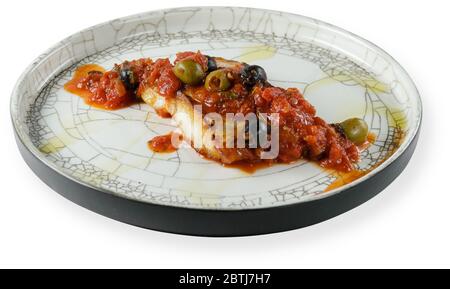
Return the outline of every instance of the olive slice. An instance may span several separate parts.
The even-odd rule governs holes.
[[[219,69],[211,72],[208,74],[205,80],[205,88],[209,91],[224,91],[228,90],[231,86],[231,83],[227,75],[227,71],[223,69]]]

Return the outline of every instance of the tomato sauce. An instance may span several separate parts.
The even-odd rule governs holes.
[[[139,96],[149,87],[156,88],[161,95],[168,97],[174,97],[176,93],[181,87],[181,83],[172,71],[173,66],[168,59],[159,59],[154,62],[149,59],[137,59],[139,60],[127,61],[119,65],[115,65],[114,69],[110,71],[106,71],[101,66],[94,64],[89,64],[78,67],[70,81],[66,83],[64,87],[66,91],[73,93],[83,98],[87,104],[104,109],[111,110],[122,108],[130,105],[139,101]],[[125,81],[123,78],[124,71],[127,72]]]
[[[129,93],[121,81],[117,72],[113,71],[109,71],[105,72],[103,68],[97,65],[90,64],[81,66],[76,70],[72,79],[65,84],[64,88],[68,91],[82,97],[87,104],[106,109],[116,109],[128,106],[133,103],[135,99],[132,94]]]
[[[167,58],[163,59],[158,59],[144,70],[144,72],[140,78],[140,83],[139,87],[137,91],[137,95],[141,95],[147,88],[151,87],[156,88],[159,93],[164,96],[169,97],[174,97],[176,93],[181,87],[181,81],[177,78],[173,72],[173,66]]]
[[[75,72],[72,79],[64,86],[67,91],[78,95],[84,99],[86,103],[105,109],[118,109],[134,103],[140,100],[140,96],[149,88],[156,89],[159,94],[165,97],[175,97],[180,90],[191,99],[194,104],[202,104],[203,113],[216,112],[222,115],[229,113],[265,113],[269,115],[279,114],[279,119],[270,118],[270,126],[279,125],[279,156],[274,160],[266,161],[258,158],[261,148],[253,149],[246,149],[247,159],[227,166],[240,168],[245,171],[251,172],[259,168],[270,166],[274,163],[289,163],[303,158],[314,161],[325,168],[345,172],[353,172],[353,164],[359,160],[359,148],[350,141],[332,126],[316,115],[316,110],[303,96],[298,89],[292,88],[285,89],[273,86],[268,83],[260,83],[249,89],[244,86],[241,77],[241,70],[243,66],[233,66],[226,68],[227,76],[232,83],[231,87],[225,91],[208,91],[203,84],[196,86],[183,85],[173,72],[174,65],[166,58],[154,60],[145,58],[116,64],[110,72],[97,65],[91,64],[80,66]],[[149,148],[156,152],[172,152],[176,150],[171,141],[172,134],[156,137],[148,142]],[[177,54],[174,64],[185,59],[191,59],[200,64],[204,71],[208,71],[208,58],[199,52],[183,52]],[[241,153],[231,149],[225,154]],[[366,143],[364,148],[370,145]]]
[[[182,136],[179,134],[172,132],[170,133],[165,135],[157,136],[153,138],[147,143],[150,150],[160,153],[170,153],[176,151],[177,149],[178,148],[173,145],[172,138],[174,137],[178,138],[178,142],[182,141]]]
[[[203,114],[214,112],[218,113],[224,116],[228,113],[243,113],[244,115],[255,111],[256,107],[254,101],[250,96],[250,92],[248,92],[242,84],[236,81],[227,91],[222,91],[212,92],[207,90],[203,85],[199,86],[186,86],[183,91],[187,95],[195,102],[202,105],[202,110]],[[238,79],[238,75],[239,71],[230,70],[229,73],[231,78]]]
[[[275,162],[268,160],[260,160],[262,161],[255,162],[251,162],[241,161],[230,164],[223,164],[224,167],[231,168],[235,168],[240,170],[249,174],[252,174],[258,170],[270,167],[275,164],[273,163]]]
[[[330,125],[316,115],[316,110],[303,96],[298,89],[292,88],[284,89],[276,87],[258,87],[253,89],[252,95],[258,110],[269,114],[278,113],[279,117],[278,123],[279,129],[279,155],[277,159],[279,162],[288,163],[299,159],[304,158],[318,162],[321,166],[342,171],[349,171],[353,170],[353,163],[357,162],[359,158],[359,153],[358,149],[354,144],[339,133]]]
[[[176,54],[176,58],[174,62],[174,64],[177,64],[179,61],[187,59],[191,59],[196,62],[200,64],[204,71],[207,71],[208,67],[208,61],[207,57],[198,51],[196,52],[191,52],[187,51],[189,52],[181,52]]]
[[[336,178],[323,192],[327,192],[345,185],[350,183],[366,175],[375,169],[391,156],[401,144],[403,141],[404,136],[404,132],[399,129],[394,136],[394,145],[392,150],[388,152],[386,156],[375,164],[369,169],[365,170],[354,170],[346,172],[336,171],[331,172]],[[373,133],[369,133],[368,137],[366,142],[359,146],[358,147],[359,151],[362,151],[366,149],[375,142],[377,136]]]

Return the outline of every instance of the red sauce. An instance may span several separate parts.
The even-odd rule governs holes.
[[[118,73],[114,71],[105,72],[105,69],[95,64],[88,64],[79,67],[75,72],[73,78],[65,84],[64,88],[68,91],[82,97],[87,104],[106,109],[116,109],[128,106],[137,100],[132,94],[128,92],[119,77]]]
[[[200,53],[200,51],[195,52],[191,52],[187,51],[189,52],[181,52],[176,54],[176,58],[174,62],[174,64],[178,63],[179,61],[187,59],[191,59],[200,64],[204,71],[207,71],[208,67],[208,61],[207,57]]]
[[[181,91],[190,97],[193,102],[202,105],[204,114],[211,112],[216,112],[223,115],[227,113],[257,113],[278,114],[279,138],[279,154],[276,159],[268,162],[260,160],[259,155],[262,149],[221,149],[226,159],[223,163],[235,163],[227,166],[238,167],[247,171],[252,171],[276,162],[283,163],[289,163],[303,158],[315,161],[323,167],[343,172],[352,172],[354,163],[359,160],[359,149],[332,126],[316,115],[316,110],[303,96],[298,89],[292,88],[285,89],[272,86],[268,83],[257,85],[250,90],[246,89],[240,80],[241,65],[227,67],[227,74],[232,82],[231,88],[223,92],[210,92],[201,85],[194,87],[182,84],[173,72],[173,66],[167,58],[154,61],[147,58],[132,61],[127,61],[114,67],[111,71],[105,71],[102,67],[90,64],[79,67],[70,81],[65,85],[65,89],[82,97],[88,104],[107,109],[115,109],[127,106],[137,101],[142,93],[148,88],[156,89],[160,94],[166,97],[175,97],[177,92]],[[159,136],[149,141],[149,147],[155,152],[171,152],[176,149],[171,143],[171,134],[163,136]],[[200,64],[206,72],[208,68],[208,58],[199,52],[183,52],[177,54],[174,64],[184,59],[191,59]],[[132,76],[123,78],[124,70]],[[271,119],[272,125],[275,125],[275,119]]]
[[[230,89],[226,91],[211,92],[206,89],[203,85],[194,87],[190,86],[186,86],[184,90],[185,94],[189,95],[194,101],[202,105],[202,111],[204,114],[212,112],[216,112],[222,115],[226,115],[226,113],[241,113],[246,114],[255,111],[256,107],[253,99],[249,97],[249,93],[241,83],[234,83]],[[233,75],[237,78],[237,72],[229,71]]]
[[[139,87],[137,91],[137,95],[142,94],[147,88],[151,87],[156,88],[161,95],[168,97],[174,97],[176,93],[181,87],[181,81],[177,78],[173,72],[173,66],[167,58],[159,59],[146,68],[142,75]]]
[[[370,169],[372,170],[362,171],[358,170],[354,170],[347,172],[341,172],[337,171],[333,172],[337,178],[334,182],[327,187],[325,191],[329,191],[349,183],[365,175],[375,168]],[[230,164],[221,164],[225,167],[238,169],[249,174],[251,174],[258,170],[270,167],[276,165],[276,161],[268,160],[263,160],[256,162],[243,162],[241,161]],[[376,135],[372,133],[369,133],[367,141],[361,145],[358,146],[358,150],[362,151],[368,148],[370,145],[374,143],[376,139]],[[378,164],[374,167],[376,167],[380,164]],[[384,160],[380,162],[381,164]]]
[[[271,167],[275,163],[271,161],[267,161],[251,162],[240,161],[230,164],[223,164],[224,167],[232,168],[236,168],[249,174],[251,174],[260,169]]]
[[[394,137],[394,146],[392,150],[381,160],[369,169],[365,170],[354,170],[347,172],[334,171],[333,173],[336,178],[324,191],[325,192],[335,189],[350,183],[366,175],[372,171],[380,165],[392,155],[400,145],[403,141],[404,135],[403,131],[399,130]],[[361,151],[368,148],[372,144],[375,142],[377,136],[373,133],[369,133],[368,137],[366,142],[357,148]]]
[[[119,65],[115,65],[114,69],[110,71],[106,71],[100,66],[93,64],[89,64],[81,66],[76,70],[71,80],[65,84],[64,89],[83,98],[87,104],[101,108],[110,110],[122,108],[130,105],[138,101],[141,93],[150,87],[156,88],[159,93],[167,97],[174,97],[176,93],[181,87],[181,83],[172,71],[173,66],[168,59],[159,59],[154,62],[150,59],[140,59],[132,61],[127,61]],[[134,88],[127,87],[121,78],[119,74],[120,69],[125,67],[133,73],[133,78],[137,86]]]
[[[297,89],[293,88],[284,89],[275,87],[263,87],[254,89],[253,96],[255,100],[255,104],[259,110],[268,113],[279,113],[280,143],[280,151],[277,160],[283,162],[291,162],[303,158],[318,161],[320,165],[326,168],[332,168],[341,171],[351,171],[353,168],[353,163],[358,161],[359,155],[358,149],[355,145],[340,134],[336,132],[334,128],[319,117],[316,116],[316,110],[303,96]]]
[[[175,151],[178,149],[172,143],[172,137],[178,137],[179,142],[180,141],[182,140],[181,135],[172,132],[166,135],[157,136],[152,139],[148,142],[148,146],[152,151],[160,153],[170,153]]]
[[[277,113],[279,117],[279,154],[275,161],[281,163],[290,163],[299,159],[304,158],[318,162],[322,167],[344,171],[353,171],[353,165],[359,158],[358,148],[350,141],[344,137],[322,119],[316,116],[316,110],[303,96],[298,89],[293,88],[285,89],[264,85],[254,87],[251,91],[247,91],[241,83],[236,81],[228,91],[222,92],[210,92],[202,86],[191,87],[187,85],[183,92],[202,105],[202,113],[216,112],[222,115],[229,113],[250,113],[263,112],[269,114]],[[258,156],[258,149],[245,152],[254,155],[247,157],[247,162],[261,162]],[[232,149],[227,148],[228,152],[224,152],[227,161],[234,162]],[[239,71],[229,70],[233,78],[239,79]]]

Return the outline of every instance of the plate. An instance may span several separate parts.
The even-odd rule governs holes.
[[[150,12],[114,20],[86,29],[63,40],[36,59],[20,78],[12,94],[11,113],[18,145],[25,160],[37,175],[56,191],[75,203],[106,216],[131,224],[151,229],[184,234],[215,236],[233,236],[268,233],[303,227],[331,218],[368,200],[392,182],[407,164],[415,148],[421,121],[421,101],[413,82],[401,66],[385,52],[370,42],[332,25],[307,17],[280,12],[248,8],[224,7],[190,7]],[[341,174],[304,161],[267,167],[250,174],[236,168],[230,168],[202,158],[190,148],[184,148],[172,153],[154,153],[147,148],[147,141],[153,137],[174,130],[171,120],[161,118],[146,104],[137,104],[121,110],[107,111],[88,106],[80,98],[65,91],[63,86],[71,77],[77,66],[89,63],[99,64],[109,69],[117,62],[144,57],[173,57],[179,51],[195,51],[260,65],[266,68],[270,82],[280,87],[297,87],[316,108],[319,116],[330,122],[338,122],[349,117],[365,118],[374,137],[372,144],[362,152],[357,175]]]

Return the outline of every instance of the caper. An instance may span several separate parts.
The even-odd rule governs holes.
[[[267,76],[265,70],[261,67],[257,65],[244,65],[244,66],[241,72],[241,77],[243,85],[247,87],[247,88],[251,88],[255,85],[259,83],[264,84],[267,80]]]
[[[227,71],[222,69],[218,70],[216,70],[209,73],[206,78],[205,81],[205,88],[209,91],[224,91],[229,89],[231,85],[231,83],[227,75]]]
[[[174,74],[185,84],[193,85],[197,85],[201,83],[205,75],[205,74],[200,64],[191,59],[186,59],[177,63],[173,69]]]
[[[367,140],[368,132],[368,126],[366,122],[362,119],[358,118],[350,118],[340,123],[340,125],[345,135],[349,140],[358,145],[362,144]]]

